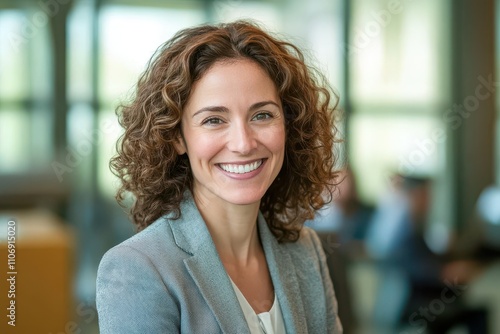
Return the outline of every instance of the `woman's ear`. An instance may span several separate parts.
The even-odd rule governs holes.
[[[175,151],[176,150],[178,154],[178,155],[182,155],[186,153],[187,151],[187,146],[183,137],[180,133],[174,142]]]

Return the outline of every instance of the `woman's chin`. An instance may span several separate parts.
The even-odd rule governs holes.
[[[260,202],[262,198],[262,196],[253,196],[245,194],[246,195],[235,196],[227,197],[226,202],[236,205],[245,205],[260,204]]]

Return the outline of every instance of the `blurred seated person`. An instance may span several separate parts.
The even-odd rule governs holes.
[[[477,300],[477,291],[482,291],[479,306],[498,309],[500,301],[497,294],[490,290],[497,289],[497,278],[492,275],[498,275],[498,266],[500,262],[500,186],[492,185],[483,190],[478,199],[474,217],[470,219],[455,239],[448,255],[448,260],[442,272],[442,278],[446,281],[451,281],[459,285],[469,288],[464,294],[475,295]],[[476,308],[476,323],[479,319],[484,318],[484,332],[486,332],[486,310],[481,313]],[[494,278],[489,281],[486,277]],[[498,329],[498,325],[493,327]]]
[[[407,304],[412,298],[414,289],[423,286],[426,291],[432,286],[432,290],[438,284],[441,264],[425,243],[423,236],[424,226],[427,216],[429,200],[428,186],[430,182],[426,179],[397,175],[392,178],[386,193],[379,199],[370,228],[367,233],[366,246],[368,253],[375,261],[379,274],[379,281],[374,310],[374,321],[376,325],[389,332],[396,329],[405,313],[405,309],[410,308]]]
[[[432,182],[429,178],[409,176],[396,176],[392,193],[384,200],[377,210],[368,242],[368,248],[375,257],[379,259],[383,274],[378,299],[380,305],[376,306],[376,318],[382,318],[395,328],[399,326],[410,327],[418,332],[437,333],[445,333],[457,325],[464,325],[470,333],[486,333],[486,316],[484,310],[472,310],[467,308],[462,301],[463,286],[455,279],[442,276],[446,271],[445,257],[435,254],[429,247],[425,237],[426,228],[428,224]],[[392,307],[382,307],[388,301],[392,301]]]
[[[355,177],[351,169],[347,168],[340,171],[338,178],[337,187],[333,193],[333,200],[316,213],[315,219],[307,223],[308,226],[314,229],[318,232],[334,232],[336,236],[336,241],[343,252],[348,253],[348,255],[357,255],[362,251],[360,248],[365,237],[374,209],[370,206],[361,201],[358,195]]]

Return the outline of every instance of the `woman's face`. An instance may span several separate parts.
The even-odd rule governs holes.
[[[254,62],[249,60],[232,60],[215,63],[194,85],[183,113],[182,124],[183,138],[179,138],[176,147],[179,154],[187,153],[194,178],[193,191],[196,198],[206,200],[212,204],[214,200],[224,204],[232,203],[241,205],[259,203],[261,199],[278,174],[283,164],[285,145],[285,128],[284,117],[280,99],[274,83],[264,70]]]

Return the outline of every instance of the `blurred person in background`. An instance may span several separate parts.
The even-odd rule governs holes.
[[[430,333],[445,333],[458,325],[464,325],[470,333],[486,333],[486,316],[484,310],[468,308],[461,297],[463,290],[463,282],[452,273],[454,264],[450,262],[450,254],[438,255],[430,249],[426,240],[426,229],[428,225],[432,181],[428,178],[422,177],[397,175],[394,179],[392,191],[382,200],[375,215],[374,223],[368,243],[370,252],[378,261],[382,274],[375,309],[375,322],[390,331],[400,328]]]
[[[433,286],[439,278],[440,263],[427,247],[422,234],[427,217],[428,204],[427,179],[407,178],[396,174],[391,181],[386,193],[380,199],[374,214],[372,223],[367,233],[366,244],[367,252],[376,262],[379,274],[379,280],[374,309],[374,323],[380,328],[389,333],[396,330],[408,307],[407,304],[411,299],[413,287],[422,285]]]
[[[334,232],[337,236],[337,240],[344,252],[351,253],[352,257],[360,256],[364,253],[363,246],[368,227],[374,211],[373,207],[365,203],[359,198],[357,188],[355,176],[350,168],[345,168],[339,172],[338,183],[335,188],[333,200],[325,205],[318,213],[314,220],[307,223],[307,225],[319,232]]]
[[[464,298],[468,300],[470,305],[465,312],[459,312],[453,316],[462,321],[467,320],[469,332],[474,333],[487,333],[487,323],[491,325],[490,318],[497,308],[500,302],[500,295],[490,289],[496,290],[500,269],[500,187],[496,185],[490,185],[482,191],[477,201],[474,216],[467,220],[466,225],[455,234],[442,274],[443,280],[465,287]],[[448,328],[445,322],[439,330],[444,330]],[[475,298],[477,302],[470,302]]]
[[[97,304],[101,333],[341,333],[342,329],[337,313],[337,304],[321,244],[315,232],[303,226],[325,202],[323,195],[335,179],[333,147],[336,135],[332,120],[334,108],[321,75],[305,65],[301,52],[293,45],[274,38],[251,23],[240,21],[216,26],[202,26],[183,30],[161,47],[139,81],[135,99],[120,109],[120,120],[125,132],[111,165],[123,183],[117,197],[122,202],[126,193],[131,193],[135,200],[131,211],[133,221],[141,232],[105,253],[100,265],[97,280]]]

